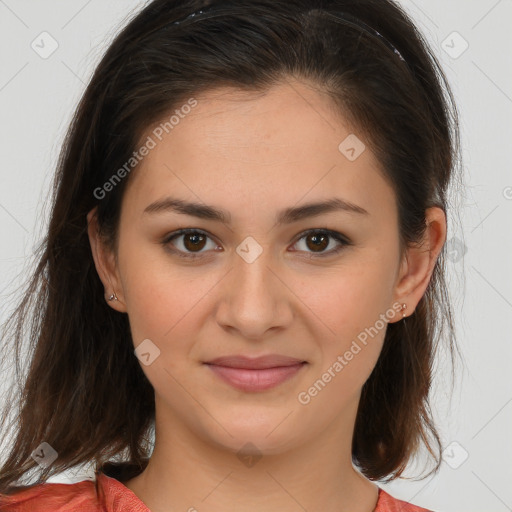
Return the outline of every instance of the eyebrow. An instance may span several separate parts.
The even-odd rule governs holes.
[[[277,225],[289,224],[306,218],[313,217],[332,212],[339,211],[364,215],[369,215],[368,211],[361,207],[345,200],[338,198],[333,198],[319,202],[308,203],[298,207],[290,207],[280,211],[276,217],[276,221]],[[172,212],[192,216],[203,219],[221,222],[229,225],[231,222],[231,215],[227,212],[213,206],[192,202],[170,197],[165,198],[154,202],[145,208],[144,213],[151,213],[149,214]]]

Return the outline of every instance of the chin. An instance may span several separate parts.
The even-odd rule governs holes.
[[[262,412],[256,419],[253,413],[252,417],[239,417],[233,418],[219,417],[218,420],[222,427],[216,423],[215,431],[209,430],[208,439],[215,444],[241,456],[245,453],[249,456],[272,455],[283,453],[296,444],[300,444],[300,433],[297,428],[296,421],[284,420],[291,410],[286,410],[264,416]]]

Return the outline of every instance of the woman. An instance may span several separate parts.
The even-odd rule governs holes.
[[[0,471],[0,506],[7,511],[235,510],[422,511],[420,507],[395,499],[373,482],[398,478],[423,444],[439,469],[441,444],[431,417],[428,400],[432,366],[440,333],[446,328],[449,347],[454,348],[452,320],[444,279],[443,250],[447,228],[447,192],[454,173],[458,148],[457,111],[440,66],[408,16],[391,0],[334,0],[170,2],[152,1],[121,31],[98,66],[77,109],[59,161],[51,221],[38,266],[23,301],[8,325],[16,346],[21,343],[31,303],[37,311],[29,328],[35,347],[24,388],[16,438]],[[97,479],[68,485],[44,482],[49,476],[92,460]],[[42,470],[39,481],[20,485],[21,478],[32,470]]]

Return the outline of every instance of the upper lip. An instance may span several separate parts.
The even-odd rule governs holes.
[[[229,367],[247,369],[263,369],[296,365],[307,361],[299,359],[275,354],[268,355],[252,358],[240,355],[236,355],[220,357],[206,362],[206,364]]]

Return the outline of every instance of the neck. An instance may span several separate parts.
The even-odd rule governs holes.
[[[299,510],[321,510],[325,512],[373,512],[378,498],[378,487],[360,474],[353,466],[351,460],[351,444],[352,432],[345,417],[333,422],[317,436],[313,436],[308,442],[293,446],[287,450],[258,450],[250,446],[264,446],[260,438],[252,444],[240,443],[246,450],[230,450],[214,444],[192,432],[173,417],[157,414],[155,429],[155,447],[145,470],[138,476],[123,483],[138,496],[152,512],[164,512],[206,510],[210,512],[251,512],[273,510],[284,512],[295,512]]]

